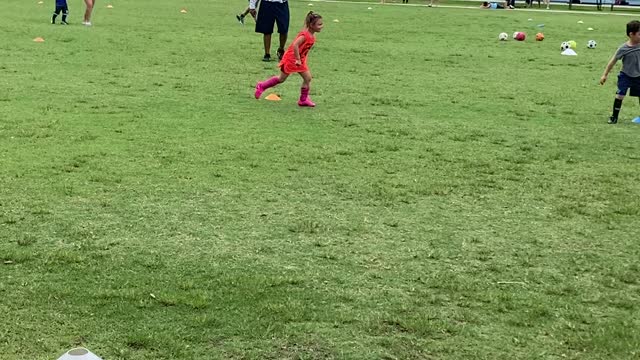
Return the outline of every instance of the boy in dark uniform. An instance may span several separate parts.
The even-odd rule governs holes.
[[[618,76],[617,88],[618,87],[614,101],[612,114],[608,121],[609,124],[616,124],[617,122],[622,103],[630,88],[631,89],[630,96],[640,96],[640,21],[635,20],[628,23],[626,27],[626,32],[628,37],[628,41],[621,45],[606,66],[605,70],[600,80],[602,86],[606,81],[610,72],[618,61],[622,59],[622,68]]]
[[[52,17],[51,24],[55,24],[56,19],[59,14],[62,13],[61,24],[65,25],[69,25],[68,24],[66,20],[68,15],[68,8],[66,0],[56,0],[56,5],[55,10]]]

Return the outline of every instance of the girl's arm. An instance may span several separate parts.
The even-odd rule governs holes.
[[[610,60],[606,66],[603,74],[600,80],[600,84],[602,85],[606,82],[608,75],[616,63],[617,61],[615,54],[614,55]]]
[[[294,42],[292,45],[293,45],[293,49],[296,60],[296,64],[301,64],[301,60],[299,50],[299,46],[303,43],[305,39],[304,36],[299,36]]]

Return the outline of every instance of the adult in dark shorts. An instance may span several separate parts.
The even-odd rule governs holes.
[[[274,28],[274,23],[277,24],[280,43],[277,52],[278,59],[281,59],[284,54],[284,49],[286,44],[290,19],[289,8],[287,0],[261,0],[259,10],[257,16],[255,32],[263,34],[264,47],[265,53],[262,61],[271,61],[270,53],[271,43],[271,39]],[[250,0],[249,7],[252,14],[256,14],[256,6],[257,0]]]

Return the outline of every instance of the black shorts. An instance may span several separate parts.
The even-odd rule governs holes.
[[[256,22],[255,32],[265,34],[273,34],[274,24],[276,22],[278,29],[278,33],[283,34],[289,33],[288,32],[290,18],[288,2],[281,3],[262,0],[260,6],[257,17]]]
[[[618,89],[616,92],[616,94],[624,96],[627,95],[628,90],[631,89],[629,96],[636,97],[640,97],[640,77],[631,77],[622,72],[620,72],[618,76],[618,80],[617,85]]]
[[[62,12],[64,14],[68,14],[68,6],[66,5],[62,6],[56,6],[55,11],[56,14],[60,14]]]

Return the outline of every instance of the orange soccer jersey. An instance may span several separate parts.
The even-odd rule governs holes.
[[[296,60],[293,43],[289,47],[286,51],[279,65],[282,71],[287,74],[309,71],[306,62],[308,53],[315,43],[315,38],[308,30],[303,30],[295,37],[294,44],[300,37],[304,37],[304,40],[299,47],[299,52],[301,61],[301,65],[296,65]]]

